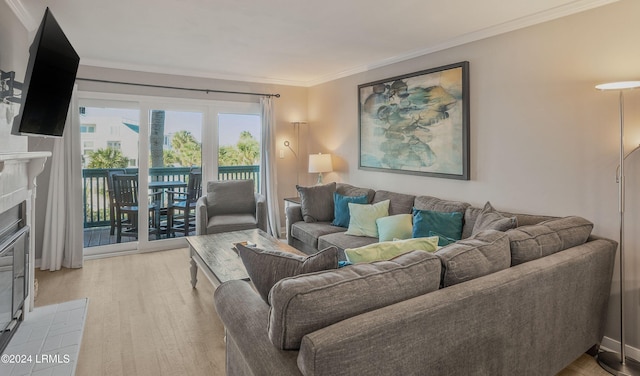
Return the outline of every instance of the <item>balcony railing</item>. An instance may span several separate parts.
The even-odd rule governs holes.
[[[83,169],[83,188],[84,210],[84,228],[105,226],[109,225],[110,217],[108,190],[106,181],[108,172],[114,169]],[[218,169],[218,180],[254,179],[257,192],[259,188],[260,182],[259,166],[255,165],[249,166],[220,166]],[[191,168],[187,167],[163,167],[159,168],[149,168],[149,176],[152,181],[181,181],[186,182]],[[128,174],[134,174],[138,173],[138,168],[129,168],[124,170]]]

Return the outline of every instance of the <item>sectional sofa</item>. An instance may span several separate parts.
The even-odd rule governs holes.
[[[359,264],[285,278],[274,285],[265,301],[247,281],[230,281],[219,286],[215,293],[215,306],[226,329],[227,375],[550,375],[554,375],[586,351],[597,349],[603,335],[617,243],[590,235],[593,224],[579,217],[558,218],[515,214],[518,227],[505,231],[490,229],[475,231],[484,211],[461,202],[382,191],[374,191],[339,183],[335,190],[345,195],[366,196],[371,203],[390,200],[389,213],[411,213],[412,207],[443,212],[458,211],[464,218],[462,239],[433,253],[415,250],[386,261]],[[334,228],[327,222],[303,221],[303,207],[289,209],[291,228],[289,243],[307,253],[319,255],[336,247],[340,249],[375,243],[377,239],[345,235],[345,228]]]

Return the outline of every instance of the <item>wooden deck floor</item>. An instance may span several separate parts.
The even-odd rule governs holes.
[[[90,228],[84,229],[84,248],[107,245],[117,244],[115,235],[110,235],[110,227],[106,226],[107,227],[100,227]],[[128,236],[123,236],[121,243],[132,242],[138,240],[134,237]],[[176,233],[176,237],[181,237],[184,235],[180,233]],[[155,235],[151,235],[151,239],[155,239]],[[193,232],[189,235],[195,235],[195,232]]]

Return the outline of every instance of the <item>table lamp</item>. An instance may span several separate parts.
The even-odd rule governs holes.
[[[317,185],[321,185],[323,182],[323,172],[332,172],[332,160],[330,154],[323,154],[320,153],[316,154],[309,154],[309,166],[308,173],[318,173]]]

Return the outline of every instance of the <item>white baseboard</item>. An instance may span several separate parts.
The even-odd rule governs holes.
[[[620,342],[605,336],[602,341],[601,346],[601,350],[609,351],[617,353],[620,353]],[[625,347],[625,351],[626,356],[638,361],[640,360],[640,349],[631,346],[627,344]]]

